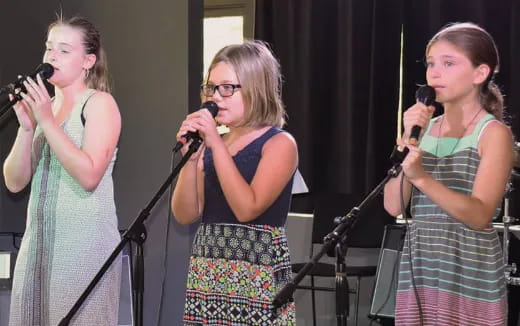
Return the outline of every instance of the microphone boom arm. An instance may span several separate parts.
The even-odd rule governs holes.
[[[332,232],[325,236],[323,245],[318,253],[307,263],[303,267],[296,276],[277,293],[272,302],[275,310],[280,309],[284,304],[288,303],[301,280],[306,276],[323,255],[340,243],[345,243],[349,232],[358,220],[359,214],[375,197],[381,193],[386,183],[392,178],[398,176],[402,168],[400,164],[404,158],[408,153],[408,148],[405,148],[401,153],[396,146],[390,158],[393,164],[392,168],[388,170],[387,174],[383,180],[369,193],[359,206],[353,207],[349,213],[344,216],[339,218],[339,223]],[[341,312],[336,311],[337,316]]]

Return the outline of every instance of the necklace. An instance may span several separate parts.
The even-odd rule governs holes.
[[[457,140],[455,144],[448,155],[454,154],[453,153],[457,147],[460,141],[464,136],[466,132],[471,125],[482,110],[482,108],[481,107],[476,113],[470,121],[464,128],[462,132],[460,137]],[[443,115],[441,119],[441,120],[439,128],[439,137],[438,135],[435,151],[435,156],[438,157],[438,155],[439,141],[442,135],[442,127],[445,116]]]

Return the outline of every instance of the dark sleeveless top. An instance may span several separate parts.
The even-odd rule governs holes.
[[[204,155],[204,170],[205,174],[204,195],[205,202],[202,217],[202,223],[220,223],[243,224],[257,224],[275,226],[284,226],[290,205],[292,192],[293,176],[289,181],[279,196],[271,206],[262,214],[252,221],[246,223],[242,223],[237,220],[226,200],[217,177],[216,171],[214,166],[212,153],[210,149],[206,148]],[[272,127],[233,156],[233,160],[244,179],[250,184],[253,178],[262,155],[262,149],[264,144],[273,136],[283,131],[276,127]]]

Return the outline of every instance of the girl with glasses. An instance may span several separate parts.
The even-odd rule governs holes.
[[[203,101],[212,100],[218,105],[218,113],[215,118],[205,109],[189,114],[177,133],[177,140],[188,132],[198,132],[203,140],[203,144],[182,169],[172,198],[172,210],[177,221],[186,225],[201,220],[193,245],[188,274],[184,320],[187,325],[295,325],[295,311],[293,303],[286,304],[277,314],[273,310],[272,301],[277,292],[291,279],[290,259],[285,231],[285,223],[290,204],[293,175],[298,162],[297,147],[294,138],[280,128],[284,125],[284,109],[280,96],[281,78],[279,64],[265,44],[257,41],[250,41],[243,44],[227,46],[218,52],[211,63],[202,92]],[[222,136],[217,133],[217,123],[229,127],[229,132]]]

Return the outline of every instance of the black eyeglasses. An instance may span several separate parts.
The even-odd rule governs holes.
[[[229,97],[231,96],[235,93],[235,89],[241,88],[241,84],[221,84],[217,85],[209,84],[205,84],[201,86],[201,88],[202,94],[207,97],[209,97],[213,96],[216,90],[217,90],[221,97]]]

